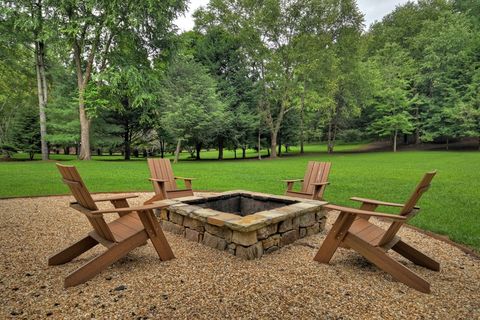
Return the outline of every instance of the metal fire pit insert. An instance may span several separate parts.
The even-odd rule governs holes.
[[[213,195],[187,197],[169,200],[164,200],[169,206],[157,212],[164,230],[181,235],[190,240],[195,241],[220,250],[224,250],[241,258],[248,259],[260,258],[263,254],[272,252],[301,238],[318,233],[324,229],[326,217],[322,206],[328,202],[294,198],[240,190],[236,190]]]

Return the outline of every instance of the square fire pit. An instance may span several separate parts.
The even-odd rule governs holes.
[[[303,237],[318,233],[324,229],[326,217],[322,206],[328,202],[265,194],[239,190],[212,195],[163,200],[171,205],[157,212],[164,230],[181,235],[192,241],[200,242],[208,246],[221,250],[225,250],[232,254],[245,259],[251,259],[260,258],[263,254],[272,252]]]

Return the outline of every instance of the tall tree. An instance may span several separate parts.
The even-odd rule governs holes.
[[[179,58],[170,66],[162,87],[162,94],[163,106],[166,111],[161,114],[163,124],[175,139],[177,143],[176,159],[178,160],[178,154],[182,141],[188,145],[195,148],[196,155],[196,159],[199,160],[202,147],[209,144],[214,138],[218,136],[218,131],[223,129],[225,113],[224,112],[224,106],[217,93],[216,83],[212,77],[208,75],[207,71],[204,67],[188,58]]]
[[[157,55],[162,47],[162,43],[172,31],[172,20],[185,9],[185,2],[181,0],[162,1],[158,0],[150,0],[141,2],[133,1],[61,0],[59,5],[54,8],[64,27],[61,30],[73,50],[73,56],[77,77],[79,114],[81,130],[81,148],[80,159],[89,160],[91,156],[90,143],[90,133],[91,117],[88,113],[85,103],[85,91],[92,77],[92,73],[101,73],[109,64],[109,53],[117,43],[117,37],[124,32],[134,32],[142,41],[139,45],[145,47],[151,55]]]
[[[2,12],[12,27],[11,34],[22,41],[25,46],[30,47],[33,43],[34,49],[34,56],[37,84],[39,124],[42,160],[48,160],[47,130],[46,117],[46,109],[48,98],[48,90],[46,64],[46,42],[51,35],[51,31],[48,27],[50,17],[46,17],[46,9],[42,0],[23,0],[17,1],[1,0],[0,5],[2,8]]]

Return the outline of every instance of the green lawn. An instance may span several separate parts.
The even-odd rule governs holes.
[[[279,194],[283,193],[284,189],[281,179],[302,177],[308,160],[330,161],[333,163],[330,179],[332,184],[328,187],[325,196],[332,203],[358,205],[347,200],[352,196],[360,196],[395,202],[404,202],[424,172],[437,168],[438,173],[429,192],[425,194],[420,204],[423,209],[411,222],[415,226],[450,236],[455,241],[480,249],[480,152],[461,152],[411,151],[395,153],[385,152],[328,155],[320,153],[308,153],[304,156],[292,156],[274,160],[214,161],[183,161],[173,167],[178,176],[195,177],[194,189],[218,191],[237,189],[244,189]],[[96,161],[84,162],[73,160],[63,162],[76,165],[91,191],[95,192],[152,190],[147,178],[149,175],[146,163],[143,159],[127,162],[118,160],[119,156],[99,158],[111,161]],[[61,182],[53,162],[30,161],[0,162],[0,197],[44,195],[67,193],[67,189]],[[213,157],[216,153],[212,151],[204,153],[205,158]],[[318,150],[318,147],[309,147],[308,151]],[[75,157],[56,156],[63,159]],[[252,150],[249,156],[255,156]],[[353,146],[347,146],[343,149],[348,149]]]

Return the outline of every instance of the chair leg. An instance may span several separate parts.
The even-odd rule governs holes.
[[[353,222],[355,218],[354,214],[349,214],[341,212],[338,217],[321,246],[314,258],[314,260],[323,263],[329,263],[334,254],[338,247],[342,243],[343,238]]]
[[[73,244],[48,258],[48,265],[58,265],[66,263],[70,261],[97,245],[98,243],[96,240],[89,236],[87,236]]]
[[[391,275],[397,280],[421,292],[430,293],[430,284],[422,278],[397,261],[391,258],[388,254],[378,247],[374,247],[356,236],[349,233],[344,239],[344,242],[350,247],[359,253],[378,267]]]
[[[161,261],[166,261],[175,258],[174,254],[163,232],[159,223],[156,219],[152,210],[147,210],[139,213],[139,217],[142,222],[149,237]]]
[[[85,264],[67,276],[64,283],[65,287],[75,286],[85,282],[92,278],[106,268],[126,255],[135,248],[141,245],[146,241],[148,236],[143,230],[111,247],[106,251]]]
[[[436,261],[414,248],[402,241],[398,241],[391,249],[395,251],[404,257],[416,264],[427,268],[434,271],[440,271],[440,264]]]

